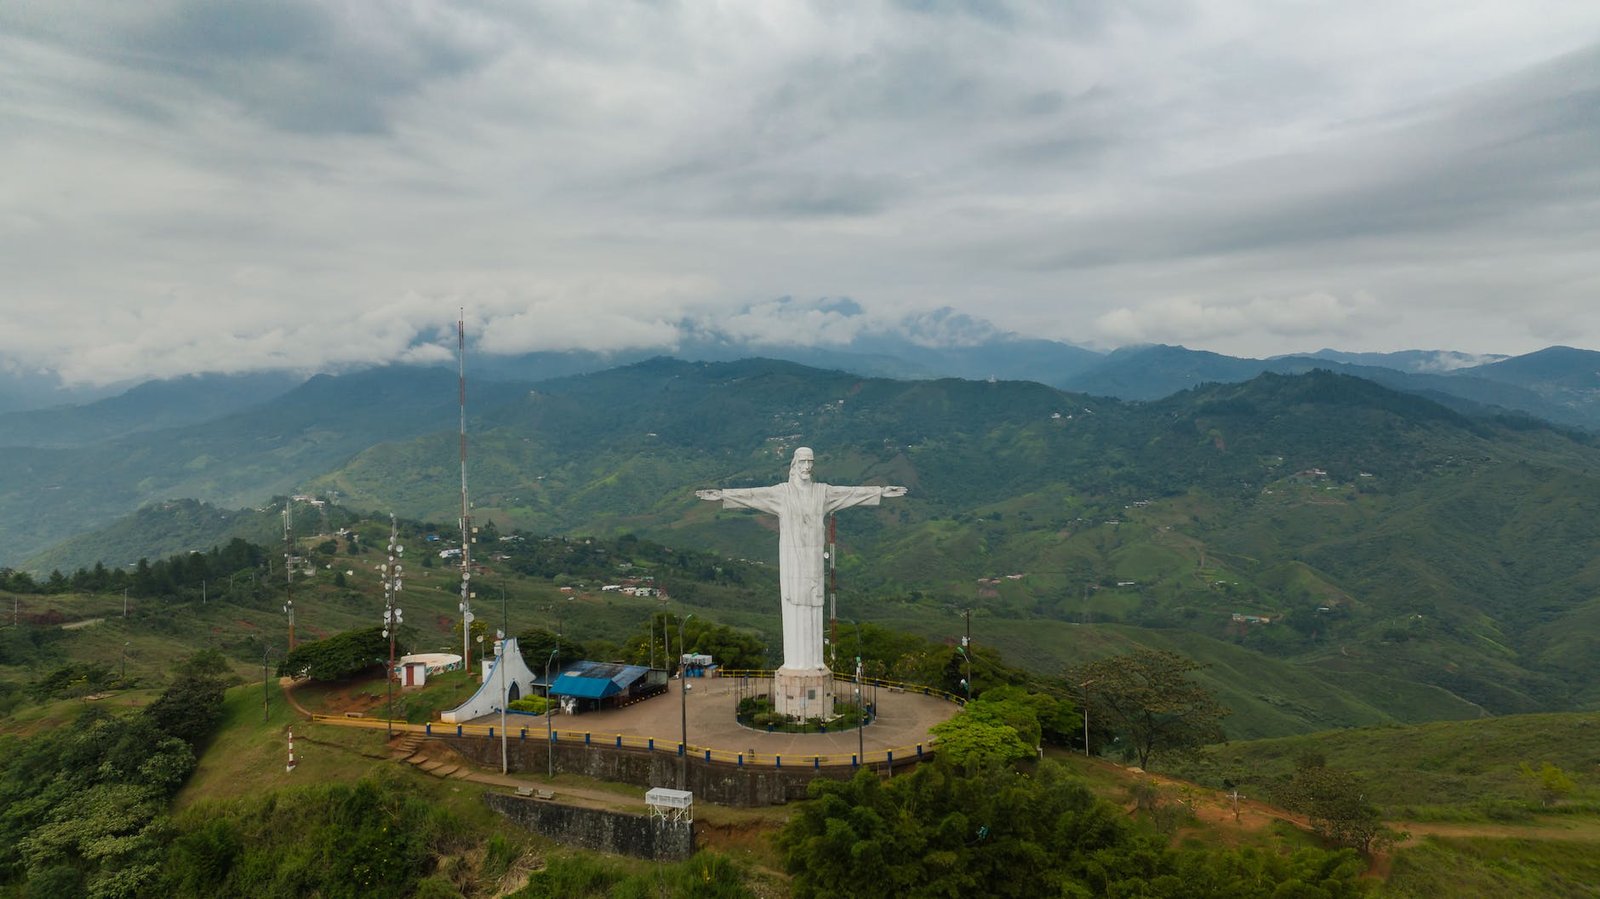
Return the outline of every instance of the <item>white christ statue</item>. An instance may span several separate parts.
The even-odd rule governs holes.
[[[811,448],[801,447],[794,452],[788,481],[767,487],[696,491],[700,499],[723,502],[724,508],[747,508],[779,516],[779,555],[784,651],[783,672],[810,675],[828,672],[823,657],[823,627],[826,517],[835,511],[857,506],[877,506],[882,498],[902,497],[908,491],[902,486],[836,486],[812,481],[814,457]]]

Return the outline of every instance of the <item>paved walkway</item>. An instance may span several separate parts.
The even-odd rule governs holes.
[[[769,733],[740,726],[734,715],[740,695],[738,678],[689,679],[690,689],[686,697],[680,693],[681,680],[671,682],[668,692],[623,708],[554,717],[550,726],[563,733],[590,732],[598,740],[618,734],[652,737],[663,747],[676,746],[684,733],[683,716],[687,713],[687,742],[691,746],[733,753],[754,751],[761,756],[782,755],[785,759],[811,756],[848,755],[858,751],[857,729],[822,734]],[[959,706],[942,698],[878,687],[879,717],[862,729],[859,738],[868,756],[894,749],[896,758],[910,758],[917,743],[929,745],[929,728],[955,715]],[[510,726],[513,733],[524,726],[532,730],[545,728],[544,718],[518,716]],[[498,716],[487,716],[472,723],[498,725]]]

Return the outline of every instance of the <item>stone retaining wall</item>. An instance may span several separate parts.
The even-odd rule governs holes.
[[[806,798],[808,783],[817,778],[848,780],[855,772],[846,766],[816,769],[802,762],[778,768],[707,763],[700,757],[679,758],[675,746],[651,752],[598,744],[588,745],[559,743],[554,745],[554,771],[644,787],[679,788],[680,766],[686,776],[683,788],[694,793],[697,799],[727,806],[746,807],[779,804]],[[549,745],[544,739],[508,740],[508,767],[512,772],[542,773],[549,769]],[[500,765],[500,742],[497,738],[435,736],[478,765],[498,770]],[[911,762],[896,762],[895,771],[910,770]]]
[[[692,856],[695,850],[692,826],[686,823],[671,823],[658,817],[573,806],[487,791],[484,801],[493,809],[526,829],[566,844],[582,848],[656,860],[681,860]]]

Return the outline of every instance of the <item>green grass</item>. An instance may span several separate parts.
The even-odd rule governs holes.
[[[1537,766],[1547,760],[1576,775],[1579,791],[1573,798],[1582,799],[1600,790],[1600,713],[1563,713],[1518,716],[1404,726],[1369,727],[1209,747],[1197,763],[1175,765],[1173,771],[1200,781],[1220,783],[1221,779],[1264,785],[1291,772],[1296,758],[1308,752],[1322,753],[1329,765],[1353,771],[1368,787],[1370,798],[1398,818],[1406,816],[1407,811],[1437,806],[1476,807],[1495,801],[1527,802],[1534,799],[1534,792],[1519,774],[1523,761]]]
[[[178,796],[175,803],[180,809],[201,800],[234,798],[306,783],[329,781],[354,782],[378,766],[391,766],[383,757],[383,733],[313,726],[289,707],[275,678],[266,689],[269,710],[263,722],[263,691],[260,682],[234,687],[226,692],[223,717],[215,735],[202,752],[197,768]],[[287,772],[288,734],[294,731],[297,769]]]
[[[1390,877],[1378,895],[1390,899],[1433,899],[1444,896],[1479,896],[1500,899],[1553,899],[1595,896],[1600,879],[1600,846],[1592,842],[1572,842],[1556,839],[1428,838],[1420,844],[1402,849],[1394,855]]]

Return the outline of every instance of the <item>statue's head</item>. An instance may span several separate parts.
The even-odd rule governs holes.
[[[790,480],[805,483],[809,483],[812,479],[812,471],[814,464],[814,453],[809,447],[799,447],[794,451],[790,472]]]

